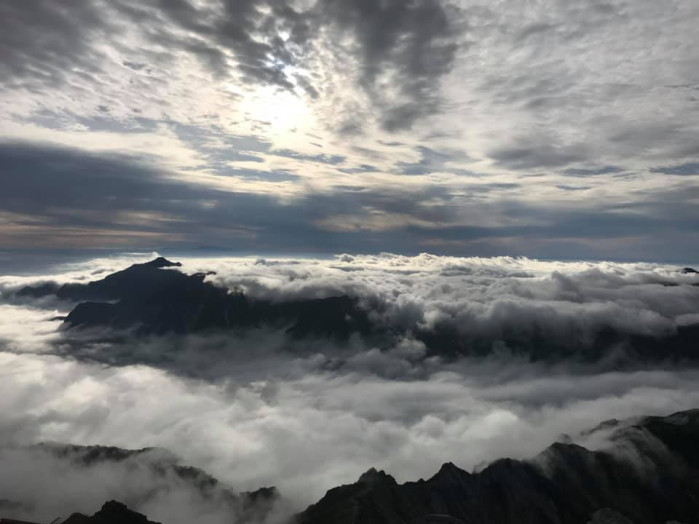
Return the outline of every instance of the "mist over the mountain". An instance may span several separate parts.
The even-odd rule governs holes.
[[[57,516],[69,510],[92,514],[109,498],[121,499],[153,520],[171,523],[189,522],[193,514],[209,515],[204,522],[230,522],[230,511],[192,491],[170,474],[151,479],[148,468],[129,469],[129,461],[89,468],[26,446],[42,442],[165,449],[183,463],[206,471],[237,493],[275,485],[284,503],[264,518],[283,518],[316,501],[331,487],[351,483],[371,467],[388,471],[400,482],[430,477],[447,461],[469,471],[501,457],[531,458],[555,441],[577,442],[595,449],[608,447],[607,440],[582,433],[608,419],[667,414],[699,406],[699,368],[691,354],[662,354],[664,342],[699,321],[699,276],[676,266],[590,262],[549,262],[517,258],[468,259],[428,256],[339,256],[332,259],[176,258],[183,266],[151,269],[196,274],[226,294],[241,294],[274,321],[173,333],[107,325],[71,326],[65,320],[77,305],[60,286],[102,281],[108,275],[154,258],[150,255],[133,255],[60,266],[42,275],[1,278],[0,435],[2,440],[0,493],[28,515]],[[299,332],[284,305],[349,296],[368,317],[372,329],[337,333]],[[465,341],[462,351],[441,353],[424,334],[442,331]],[[540,340],[555,351],[551,359],[529,349]],[[653,340],[652,353],[633,353],[638,340]],[[76,479],[55,484],[50,478]],[[141,488],[153,496],[136,497]]]

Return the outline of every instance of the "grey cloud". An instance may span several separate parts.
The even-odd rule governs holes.
[[[102,154],[23,143],[0,144],[0,156],[6,188],[0,195],[0,209],[7,219],[0,229],[5,236],[5,244],[17,247],[63,247],[86,248],[95,240],[121,239],[122,245],[141,246],[153,249],[165,246],[223,247],[239,252],[275,253],[285,249],[322,252],[353,251],[375,252],[389,250],[415,254],[428,249],[461,254],[472,253],[473,242],[480,242],[478,253],[559,256],[565,251],[567,258],[629,258],[689,260],[696,256],[695,238],[696,210],[687,200],[697,191],[692,186],[639,195],[638,201],[612,206],[600,203],[587,210],[552,208],[500,198],[493,200],[493,195],[519,188],[511,183],[470,185],[465,194],[456,195],[451,188],[435,185],[389,192],[340,185],[329,192],[309,192],[283,204],[271,195],[225,191],[202,185],[157,168],[148,157]],[[219,166],[220,174],[255,180],[297,180],[295,173],[243,169],[227,166],[228,159],[254,157],[257,151],[267,153],[270,146],[253,137],[224,138],[217,134],[206,136],[200,147]],[[466,226],[463,211],[471,216],[500,217],[504,225],[484,225],[479,219]],[[626,246],[616,241],[605,248],[604,239],[630,238],[639,240]]]
[[[617,173],[621,171],[621,169],[615,166],[606,166],[598,168],[590,169],[581,168],[577,168],[565,169],[564,174],[572,176],[589,176],[610,174]]]
[[[658,167],[651,169],[651,172],[656,173],[666,174],[673,175],[682,175],[693,176],[699,175],[699,162],[691,162],[674,166]]]
[[[535,140],[530,137],[513,147],[498,149],[490,152],[490,157],[503,167],[526,170],[563,167],[570,164],[585,161],[588,157],[588,152],[585,146],[581,144],[559,145],[561,146],[551,145],[546,138],[542,137]]]
[[[57,88],[79,69],[89,74],[100,71],[100,62],[105,58],[92,46],[91,37],[100,34],[109,33],[115,30],[107,25],[99,9],[94,4],[80,0],[6,0],[0,6],[0,77],[6,87],[27,87],[31,89],[37,84]]]
[[[346,161],[346,157],[339,155],[328,155],[323,153],[314,155],[310,154],[303,154],[287,149],[281,149],[279,150],[272,150],[269,154],[277,156],[285,157],[308,162],[312,162],[333,165],[338,165],[342,164]]]
[[[320,0],[306,10],[298,10],[290,3],[264,0],[222,1],[196,5],[188,0],[145,2],[122,0],[103,5],[93,2],[33,0],[29,2],[4,2],[1,13],[4,24],[2,48],[5,82],[26,82],[34,88],[57,87],[78,69],[88,74],[100,73],[103,59],[96,44],[98,37],[111,39],[119,35],[119,23],[134,24],[148,43],[139,50],[141,57],[122,61],[123,65],[138,73],[145,69],[147,61],[177,61],[174,50],[182,50],[192,54],[217,77],[224,78],[237,70],[250,85],[271,85],[316,99],[324,95],[324,86],[317,85],[318,61],[335,45],[323,36],[327,28],[343,32],[353,40],[353,45],[334,57],[332,67],[341,68],[348,59],[361,71],[358,88],[367,92],[385,128],[392,130],[409,127],[418,119],[439,110],[440,79],[452,68],[457,47],[454,23],[456,8],[437,0],[374,2],[348,2],[336,0]],[[383,74],[394,76],[388,89],[384,85]],[[118,43],[123,53],[130,52],[126,44]]]
[[[445,164],[452,158],[451,154],[435,151],[427,147],[421,146],[417,148],[417,152],[420,156],[420,160],[414,163],[404,162],[399,162],[397,166],[401,173],[408,175],[422,175],[443,169]]]
[[[434,0],[422,0],[415,2],[407,2],[392,0],[385,2],[333,0],[322,0],[319,4],[321,8],[321,18],[341,28],[354,37],[359,50],[358,59],[362,69],[361,83],[377,103],[378,108],[383,112],[382,121],[386,129],[395,130],[409,127],[419,118],[434,112],[439,108],[439,79],[451,70],[458,46],[453,23],[458,14],[456,7]],[[396,76],[389,89],[397,89],[400,95],[396,101],[387,97],[380,77],[388,73]]]
[[[199,522],[210,524],[220,524],[254,516],[252,509],[246,515],[243,500],[233,491],[205,473],[182,464],[177,457],[165,450],[159,449],[124,450],[108,447],[89,447],[69,446],[53,443],[43,443],[36,446],[0,446],[0,463],[4,471],[0,478],[0,488],[6,501],[11,501],[10,509],[3,507],[3,516],[44,521],[66,518],[74,512],[95,513],[106,500],[117,499],[159,521],[174,523]],[[251,524],[262,524],[269,521],[264,517],[264,508],[260,506],[259,519],[250,518]]]
[[[664,414],[694,405],[699,399],[696,371],[687,369],[575,374],[566,369],[531,366],[515,360],[466,361],[460,366],[436,366],[426,373],[406,379],[403,370],[410,367],[411,349],[405,349],[393,362],[372,351],[357,354],[345,369],[311,371],[320,357],[308,357],[305,363],[288,356],[262,365],[251,373],[257,357],[249,354],[239,367],[232,366],[227,377],[212,384],[184,380],[142,365],[112,368],[29,354],[11,355],[0,351],[4,379],[0,387],[2,412],[13,414],[0,422],[19,429],[15,434],[25,444],[43,438],[81,443],[106,442],[124,447],[160,446],[170,449],[188,463],[204,469],[238,489],[275,484],[297,510],[318,498],[330,487],[350,482],[369,467],[389,468],[399,479],[429,476],[448,459],[467,469],[502,456],[525,457],[539,452],[563,433],[575,434],[606,419],[645,414]],[[0,481],[9,485],[13,479],[8,468],[0,468]],[[43,373],[41,382],[22,380],[26,372]],[[113,493],[122,493],[128,483],[105,487]],[[103,495],[104,484],[94,481],[95,497]],[[101,477],[121,481],[119,469]]]

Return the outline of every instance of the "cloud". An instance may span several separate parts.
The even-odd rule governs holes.
[[[458,11],[457,7],[434,0],[407,3],[394,1],[382,3],[322,0],[304,6],[302,2],[272,2],[264,0],[190,2],[186,0],[145,4],[128,0],[106,3],[100,1],[56,3],[37,0],[27,10],[12,2],[4,6],[6,67],[4,76],[8,82],[28,81],[41,88],[68,84],[69,72],[78,69],[92,83],[105,68],[99,64],[107,57],[98,38],[140,34],[145,43],[140,56],[120,61],[126,67],[140,74],[157,55],[176,61],[178,52],[191,55],[216,79],[237,79],[250,89],[256,86],[270,86],[313,99],[331,95],[319,78],[331,74],[340,74],[349,61],[358,76],[347,76],[354,89],[364,93],[385,129],[395,130],[410,127],[415,121],[440,109],[440,79],[450,71],[459,44],[453,23]],[[352,96],[342,95],[342,105],[351,105]],[[116,46],[122,52],[127,45]],[[347,39],[347,45],[337,45]]]
[[[451,70],[462,35],[456,34],[459,11],[455,5],[433,0],[421,0],[417,2],[390,1],[386,2],[357,2],[341,0],[323,0],[318,3],[320,20],[340,30],[340,34],[350,34],[350,54],[359,64],[359,84],[366,90],[374,105],[382,114],[382,125],[389,130],[397,130],[410,127],[417,119],[438,111],[440,99],[440,78]]]
[[[5,471],[0,477],[0,488],[9,508],[3,508],[4,516],[9,517],[11,512],[20,517],[43,521],[60,517],[65,518],[75,512],[94,513],[108,500],[118,499],[131,507],[135,507],[157,521],[179,523],[195,521],[210,524],[243,521],[243,516],[255,517],[245,522],[270,523],[275,519],[273,512],[266,512],[264,506],[246,511],[244,500],[227,487],[204,473],[181,464],[177,457],[163,449],[122,450],[111,448],[70,447],[52,443],[43,443],[37,446],[0,446],[0,461]]]
[[[690,176],[699,174],[699,162],[689,162],[691,163],[679,164],[681,165],[662,167],[658,167],[651,169],[651,172],[672,175],[685,175]]]
[[[538,203],[517,201],[526,184],[475,181],[462,190],[442,184],[422,185],[392,184],[366,188],[344,185],[322,189],[306,186],[301,193],[277,194],[264,184],[296,184],[300,176],[286,169],[269,170],[257,162],[254,167],[221,167],[217,176],[181,173],[162,167],[155,157],[60,147],[24,142],[0,143],[0,158],[8,185],[0,197],[0,234],[4,245],[12,248],[77,249],[126,247],[153,250],[176,246],[223,248],[239,252],[276,253],[283,250],[329,253],[343,250],[373,252],[388,250],[414,254],[430,249],[456,253],[551,255],[565,251],[567,258],[631,258],[689,260],[696,256],[694,206],[689,203],[696,188],[665,187],[651,194],[639,189],[624,205],[596,201],[587,209],[569,208],[564,205],[543,209]],[[282,151],[283,157],[326,165],[340,161],[333,157],[293,154]],[[229,138],[228,143],[251,150],[267,150],[263,142],[242,137]],[[214,148],[207,149],[212,162],[225,164]]]
[[[23,443],[51,440],[136,447],[159,446],[172,450],[189,463],[203,468],[239,490],[275,484],[296,510],[317,499],[330,487],[354,481],[365,470],[373,466],[391,471],[400,481],[429,476],[446,460],[468,468],[502,456],[525,457],[534,455],[564,433],[572,434],[594,426],[601,420],[646,414],[663,414],[698,403],[697,375],[693,370],[626,372],[579,375],[512,362],[465,362],[462,367],[437,369],[420,379],[387,379],[368,372],[361,364],[346,371],[297,370],[298,360],[287,358],[247,378],[232,368],[226,380],[209,384],[179,379],[151,368],[136,366],[113,368],[76,363],[51,357],[0,353],[3,366],[2,435]],[[96,505],[98,497],[120,492],[119,469],[96,478],[87,476]],[[0,479],[8,483],[20,472],[3,467]],[[370,353],[356,358],[371,359]]]
[[[427,250],[464,255],[511,254],[558,258],[671,260],[689,264],[696,257],[696,205],[695,83],[696,48],[689,46],[698,14],[693,2],[559,2],[486,6],[467,0],[396,2],[221,0],[158,2],[115,1],[53,2],[36,0],[26,5],[13,2],[3,4],[5,88],[0,98],[4,134],[12,145],[30,140],[34,147],[75,149],[68,155],[110,159],[124,172],[148,172],[146,184],[125,174],[116,199],[95,210],[71,209],[31,215],[6,202],[0,210],[2,245],[36,249],[44,246],[158,248],[174,245],[274,252],[304,248],[314,252],[389,250],[413,254]],[[31,169],[61,172],[68,182],[56,195],[62,199],[85,178],[40,162],[36,153]],[[153,196],[151,180],[177,177],[179,188],[168,187],[169,200]],[[570,176],[586,177],[585,188],[570,183]],[[110,187],[120,184],[119,170],[112,169]],[[126,198],[142,190],[146,199]]]
[[[574,436],[606,419],[672,412],[699,404],[699,378],[693,364],[617,367],[612,363],[534,363],[502,351],[486,358],[444,359],[428,356],[424,344],[406,336],[381,349],[357,338],[342,346],[323,339],[291,342],[279,332],[262,329],[242,335],[229,334],[91,341],[70,349],[55,339],[54,303],[8,303],[9,292],[31,282],[93,280],[148,256],[134,254],[72,264],[49,274],[1,279],[4,314],[0,323],[0,436],[4,445],[54,441],[138,448],[154,446],[171,450],[185,463],[204,469],[239,491],[276,484],[293,512],[318,499],[330,487],[351,482],[371,466],[391,471],[399,481],[430,476],[447,460],[469,469],[502,456],[523,457],[533,456],[565,433]],[[377,320],[399,324],[453,322],[457,328],[491,335],[512,328],[530,336],[533,325],[558,340],[585,335],[606,324],[628,333],[662,333],[696,317],[697,294],[696,277],[670,265],[542,261],[518,258],[472,258],[347,254],[335,259],[183,258],[183,271],[217,270],[210,278],[222,285],[243,287],[251,295],[276,300],[353,293],[372,307]],[[47,481],[55,471],[76,479],[47,500],[45,511],[55,512],[58,499],[94,506],[110,493],[121,495],[129,485],[151,481],[139,467],[133,473],[117,468],[83,472],[33,456],[0,453],[0,484],[9,486],[17,478],[29,479],[40,469]],[[171,498],[182,494],[170,486],[150,512],[153,518],[166,512]]]
[[[82,75],[88,76],[99,71],[98,63],[106,57],[92,46],[91,37],[111,29],[94,3],[77,0],[64,0],[57,2],[34,0],[27,2],[20,0],[10,0],[0,5],[0,77],[6,88],[30,87],[37,83],[57,89],[78,69]]]
[[[344,256],[333,259],[183,258],[183,270],[192,273],[214,273],[207,277],[214,285],[242,291],[254,299],[277,302],[347,296],[358,299],[374,328],[344,349],[338,348],[340,361],[347,360],[347,353],[372,349],[372,344],[385,349],[413,339],[423,346],[424,356],[451,357],[457,355],[521,354],[531,359],[551,361],[570,358],[582,361],[598,361],[616,355],[613,365],[622,365],[625,352],[654,362],[697,357],[683,341],[694,328],[699,292],[695,275],[682,273],[676,267],[650,264],[550,262],[505,257],[492,259],[440,257],[425,254],[413,257],[384,254]],[[260,358],[266,353],[262,348],[284,349],[307,354],[311,352],[332,353],[327,341],[289,340],[284,334],[285,325],[278,331],[253,331],[230,345],[224,336],[212,340],[168,338],[111,347],[95,340],[110,339],[92,332],[67,332],[62,336],[63,352],[83,358],[117,364],[146,363],[189,375],[209,374],[208,362],[222,360],[213,373],[225,373],[227,368],[222,359],[238,362],[239,357],[255,350]],[[21,316],[21,306],[60,308],[66,311],[72,306],[45,299],[33,304],[28,297],[13,297],[13,291],[32,281],[26,277],[2,280],[0,286],[13,302],[11,312]],[[103,271],[82,278],[102,278]],[[16,322],[11,322],[7,329],[13,334]],[[46,318],[38,310],[37,321]],[[45,277],[37,283],[52,282]]]

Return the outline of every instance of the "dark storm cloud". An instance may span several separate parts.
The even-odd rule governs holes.
[[[25,86],[31,88],[36,85],[56,88],[74,73],[76,68],[87,74],[99,71],[99,62],[105,58],[92,46],[91,38],[98,35],[105,35],[115,31],[107,26],[99,10],[93,3],[82,0],[4,0],[0,5],[0,82],[8,87]]]

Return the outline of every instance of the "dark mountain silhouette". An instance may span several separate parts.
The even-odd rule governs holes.
[[[231,292],[205,281],[206,274],[201,273],[190,275],[168,269],[181,265],[160,257],[150,262],[131,266],[97,281],[86,284],[67,284],[57,288],[47,285],[19,290],[19,295],[36,297],[54,293],[60,299],[80,302],[65,319],[66,327],[108,327],[120,329],[134,328],[141,334],[187,333],[219,329],[246,329],[264,326],[284,328],[291,337],[319,336],[346,339],[353,333],[368,334],[370,325],[366,312],[359,308],[356,299],[345,296],[277,303],[270,301],[252,299],[240,292]]]
[[[574,444],[556,443],[530,462],[506,459],[495,462],[479,473],[469,473],[449,463],[444,465],[437,474],[427,480],[398,484],[390,475],[373,469],[362,475],[356,483],[332,489],[319,502],[297,516],[297,524],[398,524],[456,523],[471,524],[560,524],[613,523],[655,524],[675,521],[690,524],[699,523],[699,409],[664,417],[648,417],[630,426],[625,425],[611,434],[616,447],[609,451],[591,451]]]
[[[126,505],[113,500],[105,503],[100,510],[90,517],[76,512],[61,524],[160,524],[149,520],[143,515],[128,509]]]
[[[179,489],[184,493],[197,494],[200,501],[206,501],[230,514],[232,521],[242,524],[252,524],[272,511],[281,497],[275,487],[264,487],[255,491],[238,493],[203,470],[182,464],[176,456],[164,449],[148,448],[134,450],[108,446],[85,446],[55,443],[42,443],[24,448],[39,453],[44,453],[71,465],[80,471],[105,471],[105,468],[122,466],[122,470],[145,471],[149,475],[137,477],[149,479],[141,491],[135,490],[132,499],[106,503],[99,512],[90,517],[80,513],[75,513],[60,524],[102,523],[145,524],[149,522],[144,516],[127,509],[126,505],[136,507],[147,504],[157,497],[159,492],[170,489]],[[17,502],[6,501],[0,507],[0,513],[19,514],[30,512],[32,508]]]
[[[546,330],[535,325],[520,329],[512,328],[503,330],[497,337],[465,332],[451,321],[443,321],[428,329],[419,325],[401,327],[372,322],[370,312],[363,308],[356,297],[336,296],[319,299],[303,299],[275,301],[252,298],[239,291],[224,289],[206,281],[203,273],[188,275],[176,269],[181,265],[160,257],[147,263],[137,264],[99,280],[85,284],[48,284],[20,289],[17,295],[37,297],[53,294],[59,298],[78,303],[63,322],[66,328],[108,328],[133,331],[137,334],[181,334],[218,330],[246,330],[265,327],[285,330],[290,338],[326,337],[341,341],[356,333],[379,347],[389,347],[399,338],[411,335],[425,344],[428,355],[455,358],[462,356],[488,356],[498,347],[525,356],[534,361],[564,359],[594,362],[606,357],[611,350],[630,356],[630,361],[699,360],[699,324],[679,326],[672,333],[662,336],[630,335],[605,326],[588,337],[551,337]],[[375,304],[376,312],[381,313],[381,304]]]
[[[290,524],[653,524],[698,524],[699,517],[699,409],[676,413],[666,417],[646,417],[633,422],[608,421],[585,433],[609,432],[610,449],[593,451],[572,443],[556,443],[531,460],[500,459],[478,473],[470,473],[448,462],[430,479],[400,484],[386,472],[371,469],[361,476],[356,483],[331,489],[321,500],[290,520]],[[95,446],[91,447],[46,444],[41,446],[58,456],[88,465],[128,460],[150,451]],[[274,488],[264,488],[255,492],[236,495],[231,492],[231,521],[252,524],[271,507],[278,495]],[[64,524],[100,523],[143,524],[150,522],[145,516],[130,510],[122,503],[109,501],[92,517],[74,513]],[[201,490],[227,489],[201,470],[183,467],[177,474],[189,480]]]

